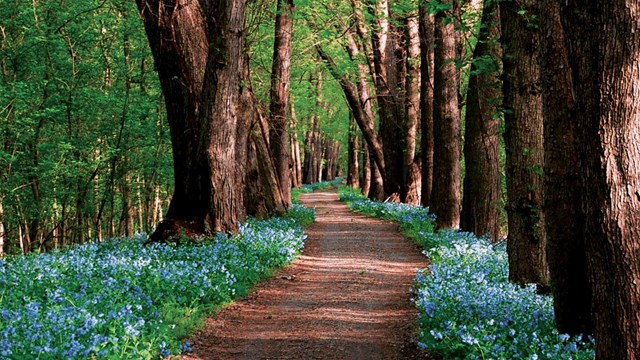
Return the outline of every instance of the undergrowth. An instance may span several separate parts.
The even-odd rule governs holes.
[[[234,236],[219,234],[213,238],[176,245],[154,244],[143,247],[144,237],[87,244],[45,254],[22,256],[0,261],[0,358],[17,359],[35,358],[44,359],[155,359],[190,350],[190,344],[182,340],[200,326],[204,316],[248,292],[252,285],[271,274],[273,270],[292,261],[301,250],[305,236],[300,226],[313,221],[314,211],[295,204],[287,216],[262,221],[252,220],[241,226],[238,234]]]
[[[374,202],[363,197],[357,189],[342,188],[340,192],[341,200],[347,202],[353,210],[372,216],[399,222],[402,231],[425,248],[424,254],[431,260],[429,267],[420,271],[416,278],[416,296],[414,300],[419,312],[419,345],[434,355],[447,359],[594,359],[594,346],[593,338],[571,337],[558,333],[554,325],[553,305],[551,297],[536,294],[535,286],[522,288],[508,282],[508,261],[504,243],[495,244],[469,233],[450,230],[434,232],[435,217],[422,207],[403,204]]]

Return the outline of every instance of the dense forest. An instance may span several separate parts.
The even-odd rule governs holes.
[[[594,335],[597,359],[640,359],[640,250],[640,1],[472,0],[250,0],[88,0],[79,2],[34,0],[0,6],[0,256],[7,259],[116,238],[140,236],[148,243],[171,243],[182,238],[215,237],[217,233],[238,234],[248,219],[287,215],[295,200],[291,189],[345,176],[347,185],[373,200],[422,206],[435,215],[436,230],[459,229],[498,244],[506,242],[509,281],[523,287],[533,283],[539,295],[552,296],[557,330],[568,335]]]

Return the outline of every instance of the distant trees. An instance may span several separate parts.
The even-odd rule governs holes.
[[[48,250],[93,239],[102,240],[118,235],[132,236],[135,232],[149,232],[162,217],[172,190],[171,150],[164,115],[164,105],[150,61],[151,56],[133,3],[118,1],[89,1],[76,3],[36,1],[16,3],[0,9],[0,185],[0,244],[0,254]]]

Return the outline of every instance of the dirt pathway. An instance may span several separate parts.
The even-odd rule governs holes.
[[[302,194],[301,199],[306,206],[317,208],[316,223],[307,230],[308,238],[303,253],[296,262],[277,273],[273,278],[259,285],[248,298],[240,300],[206,321],[206,327],[191,339],[194,352],[182,359],[386,359],[410,359],[425,358],[416,349],[415,332],[416,312],[410,301],[410,289],[417,267],[426,267],[426,259],[415,244],[399,235],[395,224],[352,213],[339,200],[335,193]]]

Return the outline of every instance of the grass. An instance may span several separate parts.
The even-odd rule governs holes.
[[[300,253],[305,237],[300,225],[313,222],[314,211],[295,204],[287,216],[263,221],[250,220],[241,227],[238,235],[231,237],[220,234],[211,239],[179,245],[154,244],[143,247],[144,237],[83,245],[39,255],[20,256],[0,261],[0,358],[19,359],[35,358],[44,359],[156,359],[190,350],[190,344],[182,340],[200,326],[204,316],[248,292],[252,285],[271,274],[273,270],[290,262]]]
[[[419,312],[419,345],[434,355],[449,359],[593,359],[595,345],[592,338],[572,337],[558,333],[555,327],[552,301],[550,297],[536,294],[534,286],[522,288],[508,282],[508,261],[504,243],[495,244],[469,233],[450,230],[434,232],[435,217],[422,207],[403,204],[372,202],[364,198],[356,189],[340,189],[341,198],[354,210],[369,215],[399,222],[403,232],[421,244],[430,260],[429,268],[419,272],[416,278],[416,296],[414,300]]]

